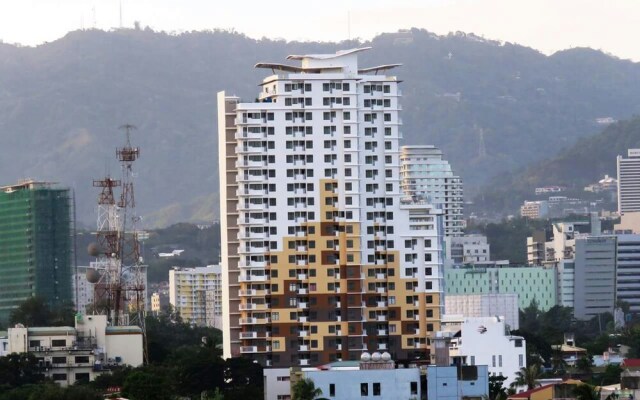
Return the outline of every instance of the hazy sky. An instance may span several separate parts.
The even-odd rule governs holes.
[[[252,37],[284,38],[290,40],[339,40],[358,37],[368,39],[378,33],[413,27],[419,27],[440,34],[456,31],[472,32],[487,38],[514,42],[533,47],[547,53],[571,47],[586,46],[602,50],[620,57],[640,61],[640,0],[346,0],[261,0],[257,1],[227,0],[0,0],[0,38],[5,42],[32,45],[57,39],[69,31],[84,28],[108,29],[120,26],[120,4],[122,4],[122,25],[130,28],[135,20],[156,30],[181,31],[221,28],[233,28]]]

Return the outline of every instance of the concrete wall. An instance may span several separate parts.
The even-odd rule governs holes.
[[[129,334],[119,333],[117,334],[106,334],[106,340],[107,358],[112,358],[121,357],[121,363],[136,367],[143,364],[143,341],[141,333],[133,333]]]
[[[448,400],[456,400],[466,397],[477,397],[488,396],[488,367],[484,365],[477,365],[477,379],[469,380],[458,380],[457,366],[441,366],[429,365],[427,368],[427,399]]]
[[[381,370],[319,371],[311,371],[303,372],[305,377],[313,380],[316,386],[322,390],[322,397],[341,399],[362,399],[391,400],[420,398],[420,370],[416,367],[406,369]],[[364,397],[361,393],[361,384],[367,384],[368,395]],[[374,395],[373,387],[374,383],[380,384],[380,395]],[[417,394],[411,394],[411,382],[416,382]],[[330,384],[335,384],[335,397],[330,397]]]
[[[291,394],[290,379],[290,368],[270,368],[272,369],[265,368],[263,371],[265,400],[278,400],[278,396],[285,396]]]

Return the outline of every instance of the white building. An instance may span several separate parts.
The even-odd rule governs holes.
[[[640,149],[629,149],[627,159],[620,156],[617,157],[618,193],[618,213],[623,214],[630,212],[640,212]]]
[[[515,379],[516,374],[521,368],[526,366],[526,341],[522,337],[510,335],[506,328],[504,317],[493,317],[471,318],[463,318],[459,331],[460,335],[451,339],[450,350],[450,356],[465,365],[488,365],[490,374],[502,375],[506,377],[505,386],[509,386]],[[446,327],[452,334],[457,327],[452,324]]]
[[[180,315],[183,321],[202,326],[221,328],[222,306],[222,292],[221,265],[210,265],[206,267],[188,268],[174,268],[169,271],[169,302]],[[158,295],[158,308],[161,301]]]
[[[429,338],[438,328],[443,306],[441,219],[431,204],[409,198],[401,191],[400,157],[401,117],[399,79],[385,73],[397,64],[360,69],[357,55],[368,48],[326,54],[292,55],[287,58],[301,64],[260,63],[255,66],[274,72],[262,81],[256,102],[246,102],[218,93],[219,153],[222,258],[226,263],[223,269],[224,357],[246,355],[266,366],[279,367],[320,365],[339,360],[358,360],[363,351],[389,351],[397,360],[429,357]]]
[[[5,357],[8,353],[9,343],[8,339],[7,332],[0,332],[0,357]]]
[[[442,151],[434,146],[428,145],[418,146],[402,146],[400,158],[402,164],[401,168],[402,190],[410,197],[426,201],[443,211],[445,237],[462,235],[465,225],[463,210],[464,200],[462,179],[454,173],[448,161],[444,160]]]
[[[100,271],[104,269],[99,262],[91,262],[89,266],[78,266],[72,280],[72,293],[75,305],[77,310],[82,313],[91,313],[91,308],[94,301],[95,291],[96,285],[100,286],[101,282],[92,283],[87,280],[87,273],[92,276],[93,270]],[[142,279],[144,290],[141,297],[144,299],[144,306],[145,310],[149,308],[149,303],[147,295],[147,266],[141,266]]]
[[[90,381],[104,371],[108,371],[113,367],[125,365],[136,367],[143,364],[143,337],[141,329],[136,326],[119,326],[115,327],[107,326],[107,319],[105,315],[76,316],[75,327],[25,327],[18,325],[8,330],[8,353],[30,353],[34,355],[45,372],[46,376],[62,386],[73,385],[76,381],[83,380]]]
[[[379,354],[362,353],[362,361],[353,361],[335,362],[324,365],[320,368],[310,368],[306,367],[299,370],[283,368],[264,369],[265,385],[265,400],[280,400],[291,399],[291,386],[301,379],[311,379],[322,392],[321,397],[329,399],[365,399],[388,400],[421,398],[421,369],[415,365],[410,365],[406,368],[396,368],[395,362],[391,360],[389,353]]]
[[[485,263],[491,261],[490,252],[490,247],[486,236],[478,234],[469,234],[464,236],[454,237],[445,237],[445,257],[447,266],[454,265],[468,264]]]
[[[512,330],[519,330],[519,301],[518,294],[513,293],[511,294],[479,294],[457,295],[449,295],[445,296],[445,311],[446,315],[461,315],[465,317],[481,317],[504,316],[505,324]]]

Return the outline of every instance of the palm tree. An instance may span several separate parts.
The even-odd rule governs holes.
[[[540,368],[538,364],[532,364],[527,367],[523,367],[516,373],[516,377],[514,381],[511,385],[511,387],[526,386],[528,391],[540,385],[537,381],[541,374]]]
[[[312,379],[308,378],[304,378],[297,382],[292,386],[292,400],[313,400],[317,398],[322,395],[322,391],[320,388],[316,388],[314,383]]]
[[[599,391],[597,391],[595,387],[588,384],[579,384],[574,389],[574,394],[577,400],[600,400],[600,395]]]

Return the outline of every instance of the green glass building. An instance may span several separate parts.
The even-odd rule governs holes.
[[[6,325],[12,312],[18,305],[31,296],[38,296],[45,300],[54,308],[66,302],[72,301],[72,248],[71,207],[70,190],[65,188],[56,188],[53,184],[29,180],[12,186],[0,187],[0,324]]]
[[[458,267],[445,269],[445,293],[453,295],[478,294],[518,294],[519,309],[523,309],[530,305],[532,300],[536,300],[540,310],[546,311],[557,304],[557,273],[555,268],[521,266],[523,267],[501,267],[489,268],[468,266],[470,267]]]

